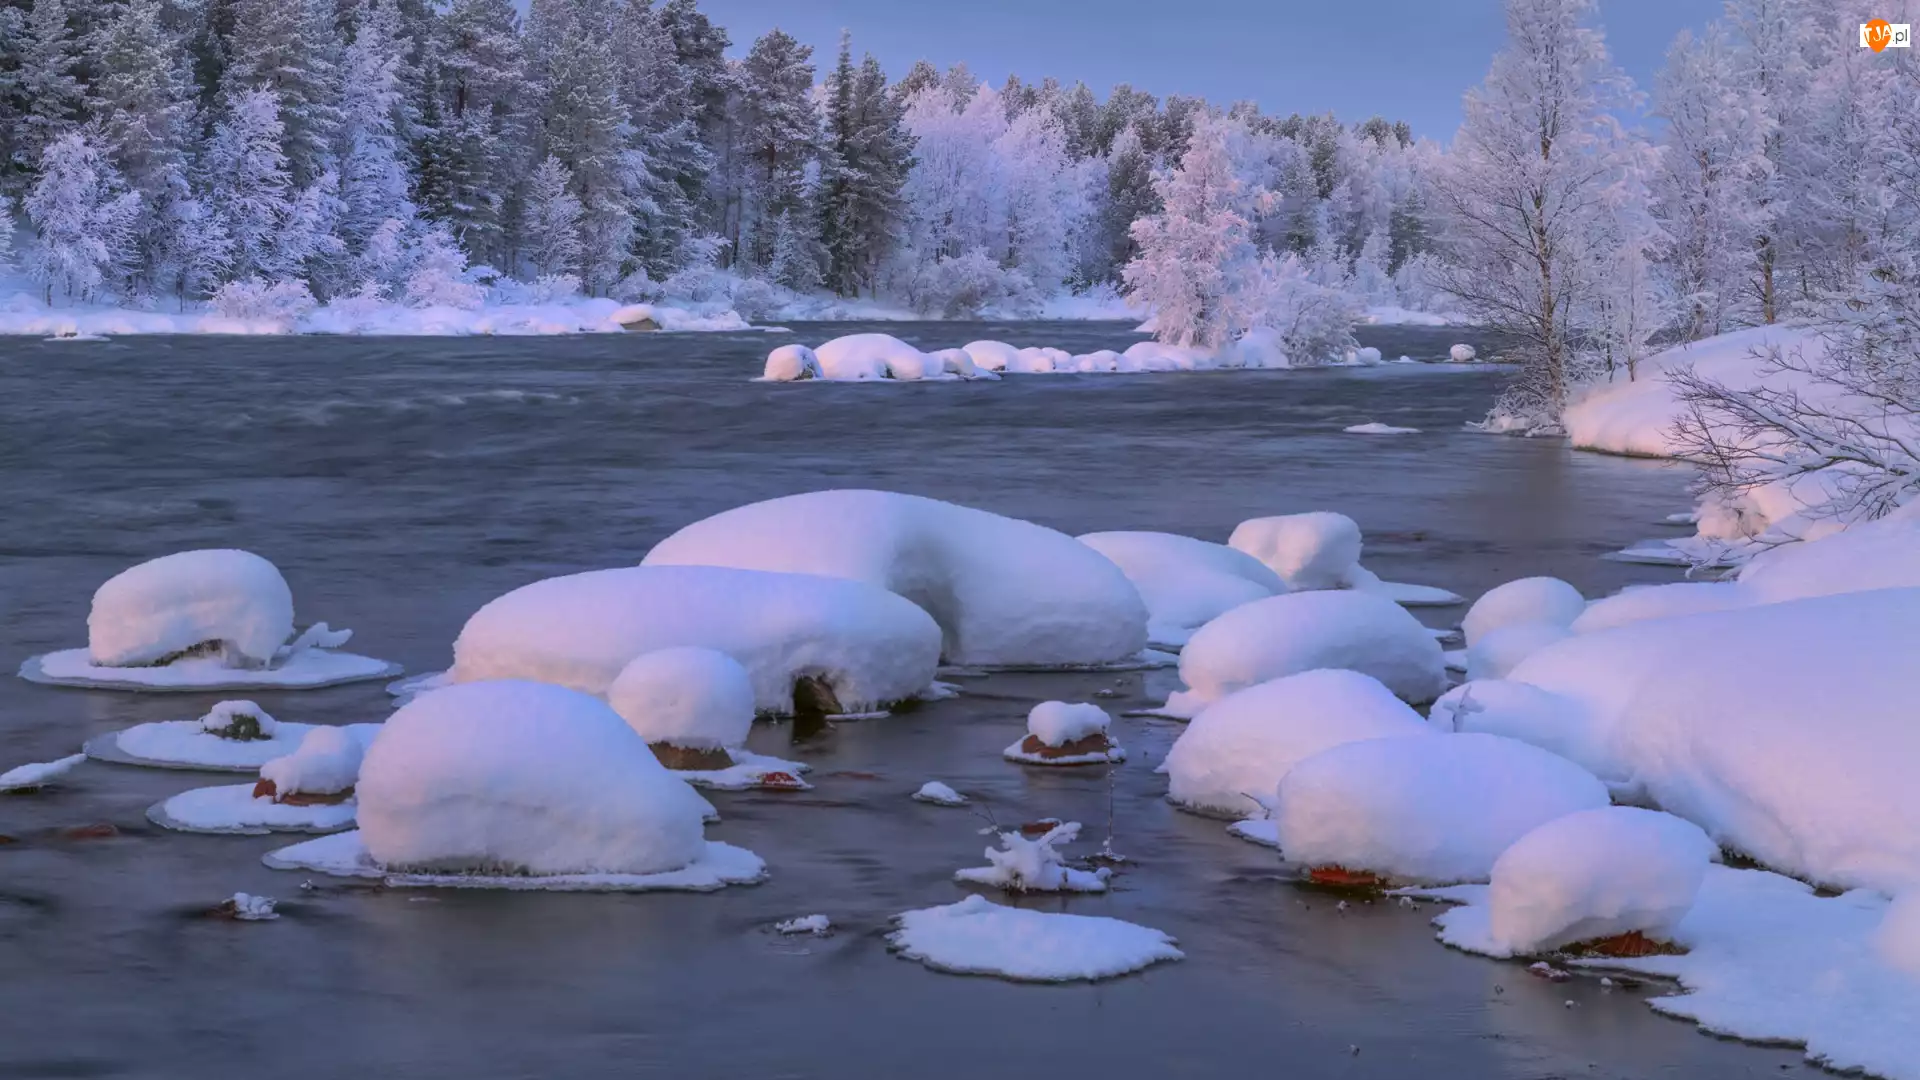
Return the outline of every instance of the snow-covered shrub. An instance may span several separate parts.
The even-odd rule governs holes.
[[[497,279],[493,286],[494,297],[503,303],[534,305],[567,303],[581,298],[582,284],[578,276],[570,274],[544,274],[528,282],[511,279]],[[469,269],[468,278],[475,278],[475,271]]]
[[[916,311],[946,318],[976,318],[988,309],[1026,310],[1038,305],[1034,283],[1021,270],[1004,268],[983,250],[972,249],[959,256],[944,255],[916,266],[903,284]]]
[[[1245,817],[1259,815],[1279,783],[1297,763],[1338,744],[1374,738],[1432,735],[1432,730],[1414,711],[1373,678],[1351,671],[1325,669],[1309,671],[1257,684],[1229,694],[1201,710],[1167,753],[1165,768],[1170,780],[1169,799],[1177,805],[1204,813]]]
[[[222,316],[238,320],[291,322],[313,311],[318,304],[305,281],[296,279],[269,283],[255,278],[228,282],[215,291],[209,301],[212,310]]]
[[[1110,871],[1104,868],[1091,872],[1069,868],[1055,846],[1076,840],[1082,826],[1077,821],[1058,824],[1040,837],[1028,839],[1018,829],[997,833],[1001,848],[986,848],[987,867],[959,870],[954,877],[959,881],[996,886],[1012,892],[1105,892]]]
[[[708,263],[698,263],[676,272],[660,283],[658,291],[661,297],[701,303],[730,299],[736,279]]]
[[[1334,362],[1358,346],[1351,331],[1364,315],[1364,307],[1356,297],[1344,289],[1314,282],[1299,256],[1290,254],[1277,259],[1269,258],[1262,263],[1257,302],[1257,326],[1274,331],[1290,366],[1299,367]]]
[[[205,732],[227,740],[244,742],[271,739],[278,725],[274,718],[254,702],[245,700],[220,701],[199,719],[200,728]]]
[[[437,226],[426,231],[413,246],[410,272],[406,280],[406,302],[413,307],[447,307],[465,310],[479,309],[484,302],[486,290],[466,278],[467,257],[444,226]]]
[[[763,320],[775,318],[784,307],[794,301],[795,295],[791,290],[773,281],[756,277],[740,279],[732,290],[730,300],[731,307],[744,318],[751,320]]]
[[[101,668],[165,664],[184,655],[218,654],[232,667],[265,668],[293,634],[293,597],[285,579],[270,561],[239,550],[200,550],[177,553],[137,565],[111,578],[94,593],[88,620],[89,656]]]

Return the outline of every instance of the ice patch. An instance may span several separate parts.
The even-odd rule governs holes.
[[[218,834],[262,835],[274,832],[329,833],[354,826],[358,806],[350,796],[345,802],[295,805],[253,795],[254,783],[198,788],[175,795],[148,809],[147,818],[155,824],[178,831]]]
[[[888,936],[888,943],[903,956],[940,972],[997,976],[1015,981],[1056,982],[1105,979],[1140,970],[1157,962],[1184,958],[1173,939],[1160,931],[1115,919],[1024,910],[999,905],[973,895],[955,904],[905,912],[898,917],[898,928]]]
[[[261,861],[271,869],[317,872],[340,877],[375,879],[392,888],[430,887],[569,892],[715,891],[727,886],[756,884],[766,879],[765,862],[752,852],[717,841],[706,841],[692,862],[679,869],[650,874],[588,873],[543,875],[490,873],[448,874],[391,872],[372,860],[358,829],[315,839],[267,853]]]
[[[969,804],[968,798],[951,787],[939,781],[928,781],[911,796],[916,800],[944,807],[957,807]]]
[[[1378,422],[1369,422],[1344,428],[1342,432],[1350,434],[1383,435],[1416,434],[1421,433],[1421,429],[1409,427],[1394,426]]]
[[[90,740],[85,749],[89,757],[114,763],[206,771],[253,773],[272,760],[295,752],[315,725],[277,721],[269,738],[243,741],[223,738],[206,731],[199,720],[148,722]],[[380,724],[354,724],[345,726],[361,741],[370,740],[380,728]]]
[[[88,757],[84,752],[48,762],[23,764],[0,774],[0,793],[33,791],[45,786],[64,776]]]

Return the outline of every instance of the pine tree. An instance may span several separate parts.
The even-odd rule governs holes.
[[[26,22],[25,45],[19,60],[18,84],[25,106],[19,119],[20,130],[14,141],[17,163],[31,170],[54,141],[77,128],[84,115],[84,90],[76,74],[80,54],[64,0],[34,0]]]
[[[904,214],[903,188],[912,162],[912,137],[905,129],[900,101],[889,89],[878,61],[869,53],[856,71],[851,62],[850,43],[843,34],[840,60],[828,82],[827,148],[823,155],[822,240],[829,264],[824,282],[838,294],[849,296],[876,285],[880,265],[893,253]]]
[[[116,171],[87,131],[72,131],[52,141],[39,163],[38,178],[23,206],[38,235],[27,257],[29,276],[43,284],[49,304],[57,295],[78,301],[94,299],[103,289],[124,276],[134,257],[132,230],[140,211],[139,195],[124,190]]]
[[[695,0],[667,0],[658,16],[673,41],[678,65],[688,79],[687,93],[696,129],[712,163],[725,163],[731,156],[731,133],[730,100],[735,88],[735,76],[724,54],[732,43],[724,29],[714,25],[696,6]],[[710,185],[703,192],[706,229],[723,234],[727,210],[724,194],[713,189],[723,185]]]
[[[615,48],[622,75],[621,94],[641,161],[639,202],[648,208],[637,223],[634,251],[649,274],[663,278],[688,265],[697,256],[694,240],[714,158],[701,138],[692,71],[681,63],[668,22],[645,0],[625,0],[619,19]]]
[[[195,121],[194,92],[181,39],[164,26],[161,0],[129,0],[97,36],[94,52],[98,74],[90,89],[90,111],[96,116],[103,148],[131,190],[141,196],[143,215],[136,227],[140,251],[136,273],[140,286],[157,287],[169,280],[178,286],[183,268],[196,259],[189,250],[208,242],[193,225],[204,216],[200,210],[176,205],[193,199],[189,175]]]
[[[772,226],[772,253],[767,270],[767,278],[798,293],[819,289],[823,281],[820,264],[821,254],[812,229],[800,223],[792,210],[781,213]]]
[[[619,74],[613,51],[613,17],[608,0],[534,0],[529,19],[528,56],[539,96],[541,125],[538,149],[565,164],[572,176],[571,189],[582,206],[583,284],[593,294],[605,294],[628,273],[635,222],[633,197],[638,187],[630,145],[631,131],[619,93]]]
[[[399,131],[404,98],[401,69],[410,46],[402,33],[400,13],[393,0],[357,0],[354,37],[344,53],[339,194],[342,206],[339,236],[350,252],[356,253],[389,221],[398,222],[402,230],[411,225],[416,212],[410,198],[410,176]]]
[[[1159,212],[1160,202],[1153,180],[1153,162],[1143,144],[1136,126],[1129,125],[1113,139],[1106,161],[1104,197],[1098,201],[1094,226],[1098,238],[1094,246],[1097,261],[1082,271],[1088,281],[1119,283],[1121,269],[1139,253],[1131,231],[1133,223]]]
[[[525,71],[518,20],[511,0],[454,0],[438,24],[438,64],[434,70],[434,95],[430,98],[429,143],[423,148],[418,198],[428,215],[447,224],[455,237],[476,259],[505,262],[508,258],[514,187],[526,154],[526,118],[522,111]]]
[[[802,191],[807,166],[814,158],[819,140],[819,121],[811,98],[814,70],[810,63],[811,49],[777,28],[756,40],[740,70],[740,138],[749,171],[741,195],[741,243],[749,266],[768,267],[773,254],[774,222],[783,214],[792,214],[792,229],[806,228]]]
[[[581,203],[572,192],[572,178],[567,166],[556,157],[548,156],[534,171],[529,181],[525,204],[525,217],[520,227],[524,255],[536,276],[578,275],[581,270],[583,249],[580,238],[583,214]]]
[[[294,193],[287,156],[283,149],[284,130],[277,97],[268,89],[241,92],[230,102],[228,114],[216,125],[202,163],[200,187],[207,195],[210,213],[230,246],[225,263],[234,279],[277,278],[301,261],[283,249],[281,231],[292,215]]]
[[[284,150],[294,185],[307,185],[334,167],[341,124],[341,45],[336,26],[333,0],[233,0],[232,27],[227,43],[228,61],[222,75],[221,96],[230,102],[252,91],[265,89],[273,94],[283,131]]]
[[[13,269],[13,235],[16,226],[12,214],[12,203],[9,197],[0,194],[0,273],[4,273]]]

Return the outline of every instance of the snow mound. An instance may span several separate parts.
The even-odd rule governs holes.
[[[1493,955],[1524,955],[1544,952],[1573,944],[1636,932],[1657,941],[1670,940],[1677,925],[1691,907],[1718,849],[1698,826],[1669,814],[1629,807],[1611,806],[1575,813],[1550,821],[1523,836],[1501,855],[1492,868],[1487,916]]]
[[[774,933],[791,936],[804,934],[814,936],[826,936],[833,928],[830,918],[823,914],[814,914],[781,921],[774,925]]]
[[[861,333],[832,339],[814,349],[822,378],[837,381],[863,381],[883,379],[917,380],[942,374],[941,364],[916,348],[893,336],[879,333]]]
[[[1461,625],[1469,649],[1484,636],[1501,627],[1523,623],[1544,623],[1564,627],[1570,626],[1585,610],[1586,602],[1576,588],[1560,579],[1549,577],[1532,577],[1504,583],[1482,595],[1469,610]]]
[[[898,927],[887,940],[903,956],[945,973],[1000,976],[1014,981],[1057,982],[1106,979],[1139,970],[1157,962],[1184,958],[1171,937],[1157,930],[1111,918],[1021,910],[995,904],[977,895],[954,904],[905,912],[898,917]]]
[[[1188,689],[1170,698],[1164,711],[1169,715],[1191,717],[1202,708],[1248,686],[1319,668],[1346,668],[1372,676],[1403,700],[1418,704],[1431,701],[1447,687],[1441,646],[1415,618],[1388,599],[1360,592],[1304,592],[1273,597],[1235,608],[1199,629],[1179,657],[1179,672]]]
[[[1357,523],[1345,515],[1324,511],[1251,519],[1236,526],[1227,545],[1254,557],[1276,572],[1290,588],[1304,590],[1347,589],[1352,571],[1358,566],[1362,548],[1362,535]]]
[[[292,804],[254,795],[254,783],[196,788],[171,797],[147,810],[148,819],[165,828],[191,833],[261,835],[276,832],[328,833],[353,827],[358,806],[351,797],[336,803]],[[341,730],[336,728],[322,728],[316,730]]]
[[[842,711],[869,711],[912,697],[932,681],[938,662],[941,630],[925,612],[898,596],[864,583],[822,577],[705,566],[647,566],[586,572],[535,582],[493,600],[469,618],[454,646],[453,683],[524,677],[602,696],[635,656],[677,646],[700,646],[728,653],[751,674],[757,711],[785,715],[793,710],[796,682],[814,678],[830,689]]]
[[[967,805],[969,801],[967,797],[944,783],[937,781],[928,781],[912,795],[915,800],[945,807],[955,807]]]
[[[814,351],[806,345],[797,343],[777,347],[769,352],[762,378],[769,381],[796,381],[824,377],[820,363]]]
[[[1468,680],[1502,679],[1530,655],[1571,635],[1571,631],[1558,623],[1533,621],[1507,624],[1483,633],[1478,640],[1468,647],[1466,673]]]
[[[275,722],[268,738],[244,740],[224,738],[207,731],[200,720],[149,722],[91,739],[85,748],[89,757],[116,763],[165,768],[254,773],[270,760],[294,753],[315,726],[289,722]],[[368,741],[379,728],[379,724],[354,724],[345,726],[357,738]]]
[[[1426,723],[1376,679],[1348,670],[1314,670],[1262,683],[1229,694],[1201,711],[1169,749],[1164,767],[1170,778],[1169,799],[1178,805],[1204,813],[1243,816],[1257,811],[1296,764],[1334,746],[1367,739],[1432,734]]]
[[[1097,734],[1106,735],[1113,718],[1098,705],[1087,703],[1071,703],[1060,701],[1046,701],[1033,707],[1027,717],[1028,732],[1049,747],[1059,747]]]
[[[987,848],[985,853],[989,866],[956,871],[954,880],[997,887],[1012,892],[1070,892],[1097,893],[1106,891],[1110,870],[1103,868],[1092,872],[1068,867],[1056,847],[1076,839],[1081,828],[1079,822],[1066,822],[1055,826],[1042,836],[1030,839],[1016,829],[999,833],[1000,848]]]
[[[968,343],[961,348],[978,368],[991,372],[1003,372],[1009,370],[1018,360],[1020,349],[1003,342],[988,340],[981,340]]]
[[[1664,585],[1631,587],[1615,595],[1594,602],[1570,625],[1574,634],[1592,633],[1650,619],[1660,619],[1747,606],[1755,601],[1753,596],[1735,582],[1679,582]]]
[[[0,773],[0,793],[25,792],[39,789],[67,774],[88,756],[82,752],[49,762],[24,764]]]
[[[1102,665],[1132,659],[1146,646],[1146,610],[1135,588],[1111,561],[1064,534],[1031,523],[921,497],[871,490],[830,490],[781,498],[737,508],[685,527],[656,546],[644,560],[645,566],[710,565],[845,578],[887,589],[917,604],[940,625],[947,662],[964,665],[1057,667]]]
[[[1498,735],[1530,743],[1591,768],[1614,760],[1605,746],[1595,745],[1596,726],[1589,721],[1581,701],[1523,682],[1494,679],[1464,683],[1441,697],[1429,711],[1429,723],[1440,731]],[[1623,767],[1598,773],[1611,785],[1625,785],[1629,777]]]
[[[1082,535],[1078,539],[1116,564],[1137,589],[1148,611],[1150,639],[1159,644],[1184,645],[1194,630],[1234,607],[1289,591],[1280,576],[1256,558],[1234,548],[1175,534],[1154,532],[1107,532]]]
[[[1378,422],[1369,422],[1344,428],[1342,433],[1355,434],[1380,435],[1415,434],[1420,433],[1422,429],[1390,425]]]
[[[686,646],[645,653],[630,661],[617,675],[606,693],[609,704],[646,742],[699,750],[719,750],[744,744],[755,716],[755,691],[751,675],[734,657],[714,649]]]
[[[950,348],[927,354],[939,363],[941,373],[965,379],[984,379],[993,380],[998,378],[997,374],[985,371],[975,364],[971,356],[964,349]]]
[[[1487,881],[1500,854],[1532,829],[1567,814],[1609,805],[1607,789],[1589,773],[1563,758],[1519,741],[1490,735],[1464,734],[1433,738],[1383,738],[1337,746],[1297,764],[1280,783],[1275,813],[1281,848],[1286,859],[1306,867],[1337,867],[1406,884],[1445,884]]]
[[[1756,555],[1739,573],[1739,585],[1761,604],[1875,589],[1920,587],[1920,503],[1915,503],[1879,520],[1854,525],[1841,532],[1818,539],[1783,545]]]
[[[1916,888],[1897,898],[1889,907],[1875,935],[1875,945],[1880,955],[1889,965],[1920,979],[1920,888]]]
[[[1454,362],[1471,362],[1477,358],[1477,352],[1473,346],[1462,343],[1458,343],[1452,346],[1449,351],[1449,357]]]
[[[704,801],[657,761],[645,742],[601,700],[561,687],[523,681],[488,681],[454,686],[418,697],[394,713],[367,751],[357,789],[361,838],[372,861],[392,872],[554,875],[595,874],[650,875],[684,870],[707,854],[703,831]]]
[[[247,551],[211,549],[176,553],[131,567],[102,584],[94,595],[88,621],[88,652],[95,667],[162,666],[184,653],[219,654],[233,667],[265,668],[293,635],[293,596],[284,578],[271,562]]]
[[[308,731],[292,754],[268,761],[261,767],[260,777],[274,784],[276,802],[293,795],[336,795],[354,787],[364,755],[364,745],[354,733],[342,727],[318,726]]]

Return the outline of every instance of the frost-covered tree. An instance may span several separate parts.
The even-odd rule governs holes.
[[[234,279],[277,278],[296,269],[283,244],[282,231],[293,215],[294,191],[283,143],[284,130],[277,97],[268,89],[242,92],[230,102],[228,112],[215,127],[202,162],[200,187],[206,194],[209,209],[229,247],[225,263]]]
[[[663,279],[699,258],[704,192],[714,166],[713,155],[702,140],[693,71],[680,62],[673,33],[663,13],[655,11],[646,0],[626,0],[619,14],[615,49],[622,76],[621,91],[638,157],[639,203],[646,208],[636,224],[634,252],[649,274]]]
[[[525,156],[521,126],[524,70],[517,14],[511,0],[453,0],[437,24],[432,110],[436,116],[421,163],[435,166],[433,182],[419,184],[416,197],[427,215],[448,225],[454,237],[476,258],[503,262],[507,259],[514,192]]]
[[[16,227],[12,213],[12,203],[9,197],[0,194],[0,274],[12,270],[14,266],[13,251],[14,232]]]
[[[1258,323],[1261,268],[1248,217],[1251,195],[1236,173],[1228,142],[1234,131],[1230,121],[1203,115],[1194,126],[1178,168],[1155,181],[1162,212],[1133,223],[1133,237],[1139,252],[1126,266],[1123,275],[1129,294],[1155,311],[1158,339],[1171,345],[1219,348]]]
[[[777,28],[757,39],[740,67],[738,78],[738,129],[746,169],[735,215],[740,256],[749,267],[766,268],[772,261],[776,221],[786,214],[791,220],[789,232],[818,226],[806,212],[803,192],[820,143],[820,124],[811,94],[814,76],[810,48]]]
[[[91,133],[83,130],[61,135],[48,146],[39,164],[37,180],[23,206],[37,233],[26,262],[30,277],[42,284],[49,304],[58,296],[77,301],[94,300],[104,288],[124,276],[134,260],[133,227],[140,213],[140,196],[127,191]]]
[[[294,185],[306,185],[335,167],[337,142],[340,130],[341,44],[336,24],[334,0],[231,0],[231,29],[224,38],[227,60],[222,76],[221,95],[230,103],[251,91],[265,90],[273,95],[282,128],[283,149]]]
[[[409,163],[400,135],[404,97],[401,73],[410,44],[403,34],[399,9],[393,0],[356,0],[353,39],[344,52],[340,117],[341,147],[339,175],[340,222],[338,234],[349,252],[358,254],[374,234],[394,221],[402,230],[411,225],[416,211],[410,197]]]
[[[1474,318],[1506,334],[1525,368],[1491,418],[1498,427],[1549,428],[1557,424],[1583,359],[1578,353],[1586,321],[1591,268],[1599,264],[1589,240],[1607,209],[1606,194],[1619,178],[1625,139],[1614,110],[1625,105],[1630,86],[1609,58],[1601,31],[1591,25],[1592,0],[1506,0],[1507,44],[1496,56],[1485,81],[1465,96],[1465,121],[1437,185],[1448,217],[1446,287]]]
[[[1755,263],[1747,289],[1763,323],[1774,323],[1785,314],[1781,285],[1788,276],[1796,217],[1794,178],[1804,160],[1799,151],[1805,128],[1804,100],[1810,75],[1808,47],[1815,30],[1810,0],[1728,0],[1726,21],[1736,45],[1736,66],[1742,71],[1755,106],[1768,166],[1755,210]]]
[[[634,198],[640,188],[625,107],[619,96],[620,76],[613,48],[614,13],[609,0],[534,0],[529,16],[528,59],[537,92],[539,124],[537,143],[541,155],[555,157],[569,170],[572,192],[581,205],[582,284],[594,294],[605,294],[627,275],[636,219]]]
[[[1670,49],[1656,85],[1657,111],[1666,121],[1654,186],[1659,221],[1669,240],[1666,266],[1682,309],[1683,333],[1689,341],[1712,335],[1749,321],[1746,288],[1757,272],[1757,239],[1766,232],[1762,198],[1772,170],[1765,151],[1770,121],[1724,30],[1715,26],[1698,38],[1684,30]]]
[[[1092,227],[1095,235],[1089,260],[1082,270],[1082,277],[1089,282],[1118,283],[1121,269],[1138,253],[1131,231],[1132,223],[1158,212],[1160,205],[1153,181],[1153,159],[1147,151],[1136,126],[1130,125],[1113,138],[1104,160],[1104,191],[1097,200]]]
[[[525,201],[525,216],[520,228],[524,256],[536,276],[578,275],[583,253],[580,235],[583,212],[580,202],[572,192],[572,177],[565,164],[549,155],[534,171],[528,183]]]
[[[85,92],[76,73],[80,50],[70,23],[66,0],[34,0],[27,16],[16,81],[25,106],[17,120],[20,129],[11,140],[18,163],[31,170],[54,141],[75,129],[82,120]]]

